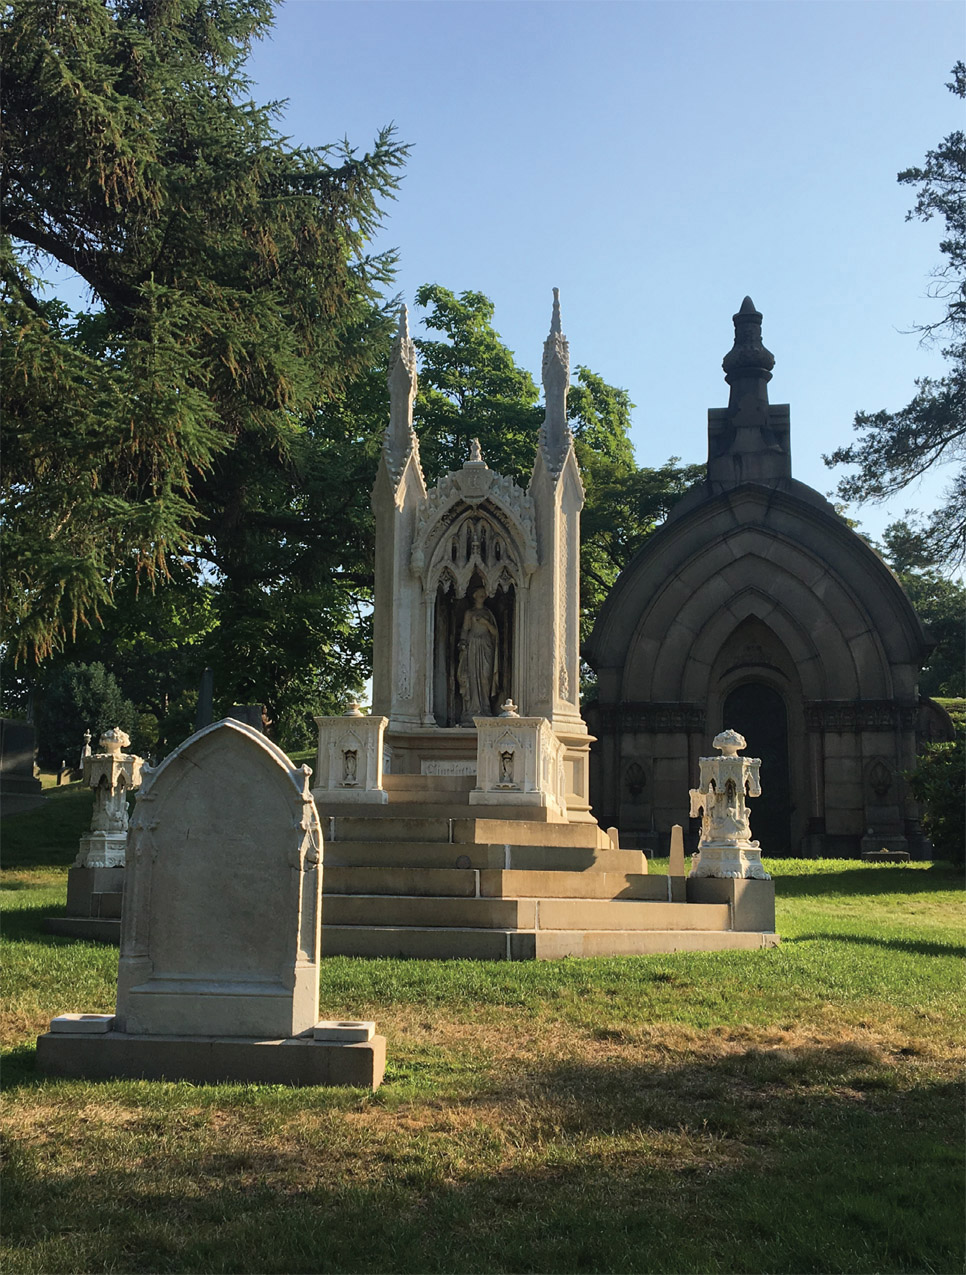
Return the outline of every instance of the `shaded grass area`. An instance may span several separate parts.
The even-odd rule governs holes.
[[[7,1180],[4,1196],[5,1269],[12,1271],[694,1271],[954,1271],[963,1266],[962,1183],[963,893],[956,873],[928,865],[879,866],[785,861],[775,865],[782,946],[771,950],[520,964],[332,959],[322,962],[322,1003],[325,1014],[374,1017],[390,1042],[387,1083],[374,1095],[342,1090],[43,1081],[33,1072],[33,1036],[56,1011],[112,1009],[117,950],[44,936],[39,921],[64,895],[64,870],[7,873],[3,943],[8,986],[3,1027]]]
[[[36,809],[4,817],[0,823],[0,856],[4,869],[37,867],[70,866],[77,854],[79,841],[90,829],[93,801],[93,792],[79,781],[67,785],[45,789],[43,803]]]

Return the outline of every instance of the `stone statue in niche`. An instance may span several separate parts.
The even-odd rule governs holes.
[[[514,750],[506,749],[500,752],[500,767],[499,786],[514,786]]]
[[[343,750],[343,777],[341,782],[345,786],[354,786],[358,784],[357,772],[358,760],[357,750],[353,749]]]
[[[473,604],[465,613],[458,645],[457,677],[463,708],[460,724],[471,727],[475,716],[493,716],[491,701],[499,686],[499,630],[493,613],[486,605],[486,590],[479,587],[473,591]]]

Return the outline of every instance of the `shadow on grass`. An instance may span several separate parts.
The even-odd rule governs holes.
[[[5,908],[0,919],[3,938],[8,941],[19,942],[25,941],[59,946],[76,941],[67,937],[54,935],[46,931],[42,922],[47,916],[60,917],[65,915],[65,903],[59,902],[27,908]]]
[[[372,1109],[334,1118],[314,1141],[300,1125],[266,1127],[268,1140],[247,1136],[218,1110],[201,1132],[147,1102],[116,1131],[101,1125],[85,1147],[85,1126],[63,1129],[53,1147],[13,1139],[4,1203],[8,1269],[243,1272],[380,1271],[806,1272],[939,1271],[962,1269],[963,1239],[956,1180],[962,1101],[958,1084],[931,1083],[900,1089],[894,1068],[873,1050],[849,1045],[752,1051],[666,1068],[630,1062],[564,1063],[520,1074],[473,1112],[465,1101],[449,1126],[438,1104],[406,1104],[405,1123]],[[44,1252],[29,1267],[16,1264],[39,1244]]]
[[[902,864],[889,864],[788,876],[777,874],[775,878],[776,892],[783,898],[837,895],[865,895],[888,894],[920,895],[964,887],[963,873],[950,865],[941,862],[928,869],[904,870]]]
[[[870,946],[915,955],[965,958],[966,954],[966,944],[932,942],[925,940],[910,940],[844,933],[816,932],[797,934],[782,941],[789,944],[808,941],[831,942],[842,944]]]

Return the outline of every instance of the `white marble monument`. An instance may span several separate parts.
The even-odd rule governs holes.
[[[313,791],[320,800],[323,795],[327,805],[346,803],[386,803],[388,795],[383,786],[385,717],[363,714],[357,703],[352,703],[345,714],[338,716],[315,716],[315,721],[319,729],[315,784]]]
[[[90,832],[82,837],[74,868],[124,868],[129,824],[127,794],[138,788],[141,782],[143,758],[122,751],[130,745],[130,739],[126,733],[115,727],[100,737],[101,753],[91,753],[89,743],[89,732],[85,734],[85,748],[82,754],[84,783],[94,791],[94,805]]]
[[[403,308],[389,371],[391,410],[373,493],[376,528],[373,688],[373,717],[386,719],[385,738],[393,775],[481,773],[477,755],[479,721],[497,717],[502,703],[513,698],[523,719],[543,719],[563,749],[564,819],[590,822],[588,787],[589,736],[579,708],[579,519],[584,492],[566,415],[570,350],[561,330],[559,302],[555,289],[551,329],[544,348],[545,420],[535,441],[535,462],[527,489],[489,468],[475,439],[465,465],[427,489],[413,425],[413,405],[417,390],[416,353]],[[316,797],[331,792],[331,781],[320,776]],[[557,804],[557,793],[547,790],[548,803]]]
[[[691,816],[703,818],[697,854],[693,855],[691,877],[704,878],[771,880],[761,863],[759,842],[752,839],[747,800],[761,794],[759,775],[760,759],[739,757],[738,752],[747,746],[744,737],[729,728],[714,738],[713,745],[722,755],[718,757],[700,757],[700,787],[690,790]]]

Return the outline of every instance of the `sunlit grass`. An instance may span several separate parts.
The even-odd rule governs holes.
[[[387,1081],[375,1095],[355,1091],[246,1086],[42,1081],[33,1071],[33,1038],[55,1012],[112,1008],[117,949],[44,936],[40,919],[64,901],[66,869],[4,873],[4,1124],[9,1156],[4,1201],[5,1269],[12,1271],[614,1271],[949,1271],[962,1269],[963,892],[957,874],[936,866],[774,861],[782,946],[772,950],[532,963],[325,960],[321,980],[324,1014],[375,1017],[390,1046]]]

